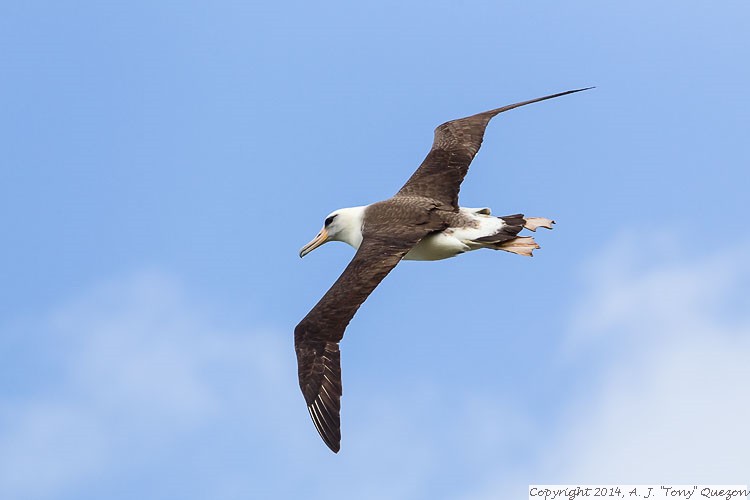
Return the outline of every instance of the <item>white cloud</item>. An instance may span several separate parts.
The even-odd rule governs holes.
[[[750,307],[750,264],[747,244],[697,257],[686,256],[673,239],[651,240],[649,248],[628,243],[642,240],[623,236],[592,262],[586,272],[586,289],[573,316],[561,370],[579,372],[575,387],[571,387],[565,412],[550,432],[541,432],[536,444],[536,459],[522,468],[487,481],[471,498],[498,498],[512,494],[523,495],[524,481],[551,484],[603,484],[692,483],[745,484],[750,480]]]
[[[553,453],[552,463],[557,477],[593,481],[649,481],[741,483],[750,479],[750,327],[750,310],[741,305],[750,292],[750,267],[747,245],[721,250],[704,257],[686,258],[675,244],[651,263],[652,248],[631,248],[623,259],[623,240],[616,242],[617,251],[606,252],[592,270],[589,291],[582,299],[572,337],[580,341],[579,333],[589,334],[595,344],[611,344],[620,349],[616,356],[609,356],[601,370],[599,388],[590,398],[582,394],[576,406],[568,411],[566,426],[570,428],[560,441],[563,449],[576,451],[570,456]],[[593,353],[583,342],[577,361]]]
[[[27,335],[7,332],[25,346],[25,361],[32,364],[37,355],[59,366],[47,373],[23,373],[27,389],[19,396],[0,399],[0,444],[0,498],[57,498],[103,476],[127,477],[129,469],[147,466],[180,442],[196,434],[203,425],[215,425],[240,414],[249,428],[269,428],[264,416],[252,410],[255,402],[268,400],[271,386],[294,386],[294,372],[284,365],[284,345],[269,334],[233,330],[183,295],[178,283],[157,274],[144,274],[90,290],[50,315],[23,327]]]

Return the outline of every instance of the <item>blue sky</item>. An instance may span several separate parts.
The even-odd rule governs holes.
[[[0,497],[21,499],[154,498],[520,498],[529,483],[700,482],[747,483],[750,358],[750,241],[744,232],[750,184],[748,2],[426,2],[75,2],[28,1],[0,4],[0,134],[0,222],[6,241],[1,247],[0,346],[6,360],[0,368]],[[310,422],[297,383],[291,331],[347,264],[353,250],[342,244],[327,245],[300,261],[297,254],[333,209],[378,201],[395,193],[428,151],[434,127],[446,120],[546,94],[593,85],[597,89],[515,110],[494,120],[461,191],[462,204],[556,218],[556,229],[538,236],[542,248],[533,259],[486,251],[436,263],[404,262],[384,281],[354,319],[342,344],[344,381],[342,452],[335,456],[324,447]]]

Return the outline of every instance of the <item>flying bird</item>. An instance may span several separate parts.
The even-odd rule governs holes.
[[[340,450],[340,402],[342,391],[339,344],[349,323],[360,306],[391,270],[402,260],[440,260],[482,248],[505,251],[526,256],[539,247],[531,236],[519,236],[523,229],[534,231],[540,227],[551,229],[554,221],[540,217],[526,217],[522,214],[497,217],[492,216],[489,208],[467,208],[459,206],[458,198],[460,186],[474,157],[480,148],[487,125],[494,116],[517,107],[582,91],[590,87],[555,94],[509,105],[442,124],[435,129],[433,146],[421,165],[393,197],[370,205],[339,209],[329,214],[317,236],[300,250],[300,258],[328,241],[342,241],[357,249],[354,257],[335,283],[295,328],[295,347],[298,364],[299,383],[314,425],[327,446],[335,453]]]

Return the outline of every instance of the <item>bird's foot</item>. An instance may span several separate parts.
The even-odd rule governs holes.
[[[524,227],[531,231],[536,231],[537,228],[541,227],[549,229],[552,229],[552,225],[555,224],[555,221],[547,218],[537,217],[528,217],[524,219],[525,221]]]
[[[494,248],[529,257],[533,256],[533,250],[541,248],[532,237],[518,237],[511,240],[499,244]]]

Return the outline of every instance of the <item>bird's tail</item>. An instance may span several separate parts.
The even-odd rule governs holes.
[[[525,256],[533,256],[533,250],[541,248],[531,236],[517,236],[523,228],[533,231],[540,227],[551,229],[554,221],[548,218],[534,217],[526,217],[522,214],[498,217],[505,222],[501,229],[496,233],[473,240],[474,244],[480,247],[506,251],[512,253]]]

